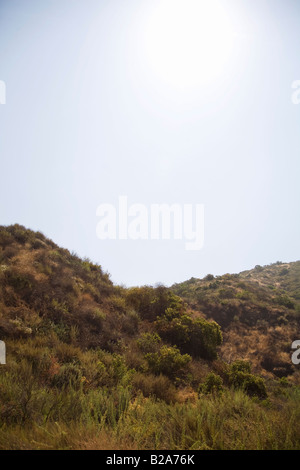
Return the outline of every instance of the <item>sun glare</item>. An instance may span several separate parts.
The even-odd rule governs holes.
[[[231,52],[233,39],[233,33],[231,23],[226,11],[217,0],[161,0],[149,18],[145,33],[147,58],[153,71],[160,79],[177,88],[185,89],[190,87],[204,84],[218,77]]]

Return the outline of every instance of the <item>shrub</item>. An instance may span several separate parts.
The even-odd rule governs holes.
[[[158,316],[164,314],[167,308],[172,307],[174,308],[176,303],[182,305],[181,299],[170,292],[165,287],[161,286],[155,288],[147,286],[137,288],[131,288],[126,293],[126,304],[131,307],[137,312],[139,313],[142,319],[146,319],[150,321],[155,321]]]
[[[130,335],[135,335],[138,329],[139,321],[139,315],[133,310],[129,310],[126,314],[122,315],[120,319],[121,329],[124,332]]]
[[[7,229],[13,236],[17,242],[24,245],[26,242],[33,238],[34,234],[35,233],[18,224],[13,225],[7,228]]]
[[[65,388],[70,387],[76,390],[79,390],[82,380],[82,373],[79,367],[73,364],[66,364],[59,369],[58,373],[53,376],[51,385],[61,389]]]
[[[26,275],[20,272],[16,269],[15,268],[11,268],[5,271],[6,281],[6,282],[14,288],[17,292],[22,293],[27,291],[31,291],[33,282],[33,278],[31,275],[27,274]]]
[[[19,251],[16,245],[8,245],[1,254],[2,261],[6,261],[11,259],[18,254]]]
[[[234,289],[230,288],[221,288],[218,293],[219,297],[222,299],[229,299],[234,298]]]
[[[5,229],[6,228],[1,227],[0,230],[0,245],[4,248],[5,248],[13,242],[13,237],[10,232]]]
[[[251,371],[251,365],[249,362],[241,360],[237,360],[231,364],[230,367],[230,371],[234,373],[239,372],[250,373]]]
[[[253,296],[248,290],[243,290],[240,292],[236,293],[235,297],[240,300],[251,300]]]
[[[264,381],[261,377],[251,374],[251,367],[249,363],[245,361],[235,361],[230,367],[228,376],[230,385],[231,385],[236,389],[242,389],[247,395],[252,396],[256,396],[259,398],[263,399],[267,397],[267,393]]]
[[[173,318],[171,321],[166,315],[158,319],[156,323],[158,330],[162,337],[179,347],[181,351],[190,354],[194,357],[201,357],[205,359],[212,360],[217,358],[217,348],[222,342],[222,336],[220,326],[215,322],[210,322],[201,318],[193,319],[188,315],[182,315],[181,317]]]
[[[278,295],[274,300],[277,304],[285,307],[291,309],[295,309],[295,303],[290,299],[288,295],[284,294],[280,295]]]
[[[267,393],[263,379],[255,375],[242,372],[237,372],[232,378],[232,382],[235,388],[242,388],[248,396],[256,396],[262,399],[267,397]]]
[[[161,341],[161,340],[160,336],[156,333],[145,333],[141,335],[141,336],[137,341],[137,343],[141,351],[146,354],[147,353],[153,353],[157,351],[160,345]]]
[[[40,241],[42,240],[36,239],[32,241],[31,245],[33,249],[37,249],[44,248],[45,246],[45,242]]]
[[[136,373],[133,378],[132,384],[134,390],[143,392],[144,397],[152,397],[163,400],[167,403],[175,402],[176,398],[176,389],[168,377],[161,375],[157,376],[152,374],[147,375],[140,373]]]
[[[160,348],[159,352],[145,354],[145,358],[148,362],[149,368],[154,374],[158,375],[163,374],[169,377],[174,378],[176,377],[176,374],[182,372],[183,368],[191,361],[191,357],[187,354],[181,355],[179,349],[175,347],[169,347],[165,345]]]
[[[206,377],[204,382],[199,386],[198,391],[199,395],[201,393],[207,394],[214,393],[218,393],[222,392],[223,388],[223,382],[222,378],[218,375],[213,373],[209,373]]]

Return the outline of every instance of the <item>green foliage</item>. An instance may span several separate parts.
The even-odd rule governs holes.
[[[242,290],[241,292],[237,292],[236,294],[236,298],[242,300],[251,300],[253,297],[251,293],[247,290]]]
[[[219,288],[218,294],[221,299],[230,299],[234,298],[234,289],[230,288],[221,288],[220,290]]]
[[[159,333],[163,338],[179,347],[182,351],[192,355],[194,357],[200,357],[211,360],[217,358],[217,347],[221,345],[222,341],[222,336],[220,326],[215,322],[209,322],[203,319],[199,318],[194,319],[190,316],[186,314],[171,319],[167,314],[158,319],[156,323]]]
[[[181,374],[183,370],[191,360],[191,357],[187,354],[181,355],[179,349],[175,347],[170,347],[165,345],[160,348],[158,352],[152,353],[147,353],[144,358],[147,360],[150,371],[157,375],[163,374],[174,379],[180,372]]]
[[[2,227],[0,227],[0,247],[1,245],[4,249],[5,248],[12,243],[14,239],[12,235],[6,228]]]
[[[100,266],[60,248],[42,234],[16,226],[0,227],[0,334],[6,343],[8,363],[0,367],[0,449],[70,448],[163,449],[299,449],[300,393],[296,385],[297,375],[279,380],[268,379],[268,399],[265,385],[261,378],[251,373],[251,364],[239,360],[229,366],[221,360],[212,362],[222,341],[220,323],[226,328],[226,343],[222,352],[235,357],[235,345],[241,343],[245,353],[247,335],[240,341],[243,325],[255,326],[254,333],[267,335],[269,330],[278,338],[284,329],[285,346],[276,343],[278,354],[290,352],[288,339],[297,321],[300,296],[299,278],[300,263],[269,266],[236,275],[208,276],[202,280],[193,278],[172,288],[146,286],[130,289],[113,285],[107,273],[103,273]],[[293,370],[282,367],[282,374],[292,374]],[[282,356],[270,366],[281,366]],[[250,335],[253,341],[252,347],[258,337]],[[217,322],[204,320],[205,315]],[[235,295],[242,291],[239,299]]]
[[[278,304],[288,308],[291,309],[295,309],[295,303],[288,295],[284,294],[283,294],[275,297],[274,301]]]
[[[235,389],[241,388],[247,395],[252,396],[256,396],[261,399],[267,398],[267,393],[266,389],[265,384],[262,378],[255,375],[251,374],[251,366],[248,362],[242,361],[237,361],[230,365],[229,376],[229,382]]]
[[[141,318],[151,321],[155,321],[157,317],[165,312],[167,308],[173,308],[177,309],[182,303],[181,299],[170,292],[167,288],[160,286],[155,288],[147,286],[137,288],[131,288],[126,293],[126,304],[131,307],[137,312],[138,312]]]
[[[153,353],[157,351],[161,343],[161,339],[159,335],[156,333],[145,333],[141,335],[141,336],[137,341],[137,343],[140,349],[144,354],[149,353]]]
[[[8,285],[12,286],[15,290],[22,293],[26,292],[26,293],[32,290],[32,278],[30,275],[26,275],[13,268],[9,268],[11,269],[5,271],[6,280]]]
[[[79,367],[73,364],[66,364],[59,369],[58,373],[53,376],[52,381],[52,386],[62,389],[67,388],[65,387],[70,387],[76,390],[80,388],[82,381],[82,373]]]
[[[121,328],[123,332],[133,336],[137,333],[140,320],[138,313],[131,309],[130,309],[125,312],[125,313],[120,319],[121,324]]]
[[[287,386],[288,388],[289,384],[287,377],[281,377],[279,380],[280,385],[286,388]]]
[[[198,389],[198,393],[208,394],[213,393],[221,393],[223,390],[223,382],[222,378],[218,375],[212,372],[206,376],[205,381],[201,384],[200,385]]]
[[[251,373],[251,365],[248,361],[240,360],[235,360],[230,366],[230,371],[233,373],[243,372],[246,373]]]

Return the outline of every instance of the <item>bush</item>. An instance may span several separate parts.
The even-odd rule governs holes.
[[[58,373],[53,376],[51,385],[60,389],[64,389],[65,388],[70,387],[76,390],[79,390],[82,380],[82,373],[78,366],[71,364],[66,364],[59,369]]]
[[[159,335],[156,333],[145,333],[141,335],[141,336],[137,341],[137,343],[141,351],[146,354],[147,353],[153,353],[157,351],[161,343],[161,339]]]
[[[148,362],[149,368],[154,374],[158,375],[163,374],[171,378],[175,378],[178,373],[182,372],[184,367],[191,361],[191,357],[187,354],[181,355],[179,349],[175,347],[169,347],[165,345],[160,348],[159,352],[145,354],[145,358]]]
[[[251,371],[251,365],[249,362],[241,360],[237,360],[230,365],[230,371],[234,373],[239,372],[250,373]]]
[[[151,321],[155,321],[158,316],[164,314],[167,308],[174,307],[175,302],[182,304],[181,299],[170,292],[165,287],[161,286],[155,288],[147,286],[129,289],[126,293],[126,304],[140,314],[140,318]]]
[[[229,383],[236,389],[242,389],[247,395],[252,396],[256,396],[259,398],[263,399],[267,397],[267,393],[264,381],[261,377],[251,374],[251,367],[249,363],[244,361],[235,361],[230,367],[228,377],[229,375]]]
[[[283,306],[290,309],[295,309],[295,305],[294,301],[290,299],[288,295],[284,294],[277,296],[274,301],[279,305]]]
[[[133,389],[137,391],[141,391],[145,397],[152,397],[163,400],[167,403],[175,402],[176,398],[176,389],[168,377],[161,375],[157,376],[152,374],[147,375],[140,373],[134,375],[132,383]]]
[[[11,268],[5,271],[6,280],[7,284],[8,284],[14,288],[18,293],[22,293],[26,291],[31,291],[34,279],[31,275],[20,272],[15,268]]]
[[[34,234],[35,233],[30,230],[26,229],[25,227],[18,224],[14,224],[16,225],[10,226],[7,229],[13,236],[17,242],[23,245],[28,241],[33,238]]]
[[[42,240],[36,239],[32,241],[31,245],[34,250],[42,248],[46,247],[45,246],[45,242],[40,241]]]
[[[179,347],[181,351],[189,354],[195,357],[201,357],[205,359],[212,360],[217,358],[217,348],[222,342],[222,336],[220,326],[214,321],[210,322],[201,318],[193,319],[188,315],[182,315],[171,320],[165,315],[156,322],[158,330],[162,337]]]
[[[231,379],[233,384],[235,388],[239,388],[243,389],[246,394],[250,396],[256,396],[262,399],[266,398],[267,394],[265,386],[263,379],[252,374],[241,372],[237,372]]]
[[[127,312],[122,317],[121,315],[120,322],[121,330],[125,333],[129,334],[130,335],[135,335],[138,330],[139,320],[139,316],[134,310],[130,310]]]
[[[4,249],[14,241],[13,237],[9,231],[8,231],[3,227],[1,227],[0,230],[0,244]]]
[[[218,375],[213,373],[209,373],[206,377],[204,382],[199,386],[198,391],[199,395],[201,393],[207,394],[214,393],[221,393],[223,389],[223,382],[222,378]]]

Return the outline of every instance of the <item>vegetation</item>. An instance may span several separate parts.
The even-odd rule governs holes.
[[[299,372],[291,363],[291,345],[299,331],[300,315],[300,261],[292,263],[285,263],[277,262],[268,266],[257,266],[252,270],[237,274],[218,276],[208,275],[202,279],[193,278],[182,283],[173,285],[171,289],[174,294],[181,297],[191,311],[196,312],[203,318],[213,320],[221,327],[223,340],[218,352],[221,358],[229,363],[237,359],[249,360],[254,370],[270,377],[275,375],[278,377],[289,376],[294,378],[295,383],[299,383]]]
[[[256,267],[252,272],[216,277],[209,275],[202,280],[193,279],[170,288],[149,286],[127,289],[114,285],[100,266],[60,248],[42,234],[16,225],[0,228],[0,339],[7,343],[7,365],[0,365],[0,449],[262,449],[299,449],[300,437],[299,426],[300,410],[299,372],[287,359],[292,331],[299,331],[299,263],[278,264],[267,267]],[[269,345],[277,341],[275,352]]]

